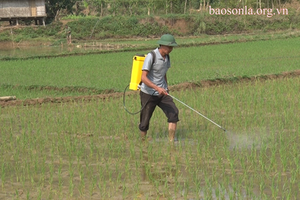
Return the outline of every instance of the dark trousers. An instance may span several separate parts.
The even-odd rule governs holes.
[[[167,118],[169,123],[175,123],[179,121],[178,115],[179,113],[178,109],[173,101],[172,97],[168,95],[164,95],[154,96],[147,94],[141,91],[140,93],[141,105],[143,109],[140,114],[140,122],[139,127],[140,131],[147,131],[149,128],[149,123],[153,113],[156,107],[157,106],[161,108],[165,114]]]

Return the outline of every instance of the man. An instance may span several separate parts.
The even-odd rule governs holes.
[[[145,140],[149,127],[149,123],[156,106],[159,106],[163,111],[168,119],[168,123],[169,139],[171,142],[174,141],[176,128],[177,128],[178,116],[178,110],[172,98],[168,94],[167,72],[170,67],[170,59],[169,54],[177,44],[173,36],[169,34],[164,34],[158,42],[160,48],[154,49],[155,59],[152,55],[152,53],[148,54],[145,59],[142,70],[142,75],[141,79],[142,81],[141,90],[140,94],[141,104],[143,108],[140,115],[140,122],[139,127],[141,134],[142,140]]]
[[[70,44],[71,44],[71,28],[67,25],[66,24],[65,29],[67,37],[67,43]]]

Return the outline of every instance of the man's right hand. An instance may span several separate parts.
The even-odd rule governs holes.
[[[160,94],[158,95],[168,95],[168,93],[164,88],[159,87],[155,90]]]

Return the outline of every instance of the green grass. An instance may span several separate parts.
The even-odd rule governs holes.
[[[0,158],[0,197],[7,199],[58,199],[62,198],[79,199],[156,199],[160,198],[171,199],[209,199],[213,198],[248,199],[300,199],[298,179],[300,167],[299,146],[299,95],[300,77],[296,78],[249,82],[206,88],[198,88],[182,91],[175,91],[171,94],[226,128],[226,133],[208,121],[177,102],[180,113],[177,134],[179,141],[174,145],[170,145],[167,140],[167,122],[163,112],[157,109],[152,119],[149,132],[152,141],[141,145],[138,130],[139,116],[131,116],[123,110],[121,99],[96,100],[89,102],[61,104],[45,104],[38,106],[0,108],[1,131],[0,138],[0,150],[3,154]],[[140,109],[138,93],[127,97],[128,107],[135,112]]]
[[[99,19],[99,17],[95,16],[80,16],[82,15],[77,16],[72,14],[65,16],[60,19],[65,20],[73,20],[78,19],[76,20],[81,19]]]
[[[51,86],[60,88],[69,87],[81,87],[94,88],[98,90],[103,90],[110,89],[121,92],[130,81],[131,68],[133,56],[137,53],[146,53],[149,51],[139,51],[135,52],[128,52],[110,53],[95,55],[74,56],[45,59],[2,61],[0,67],[2,77],[0,81],[0,92],[2,96],[13,95],[20,99],[54,96],[71,96],[78,95],[78,91],[68,92],[64,94],[46,90],[44,91],[39,91],[19,89],[12,86],[20,86],[24,88],[31,86]],[[291,39],[262,41],[216,45],[193,47],[174,48],[171,54],[171,68],[168,73],[168,81],[170,85],[186,82],[197,82],[205,79],[232,78],[238,76],[251,76],[280,73],[286,71],[290,71],[299,69],[298,64],[299,60],[298,53],[299,40],[296,37]],[[11,85],[11,88],[6,88],[2,85]],[[91,94],[89,92],[81,94]]]

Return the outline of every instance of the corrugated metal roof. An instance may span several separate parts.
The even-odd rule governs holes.
[[[0,3],[0,18],[13,18],[32,17],[46,17],[45,0],[1,0]]]

